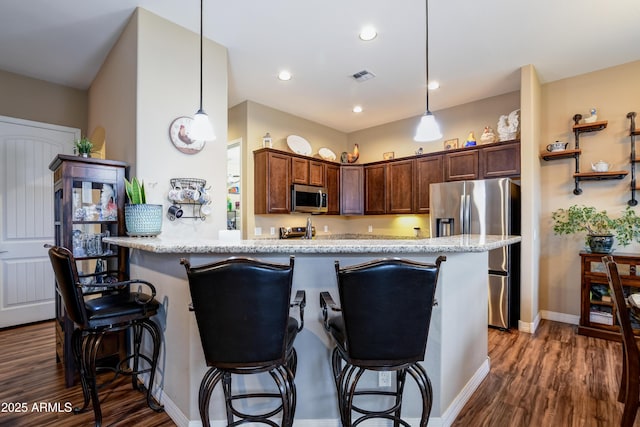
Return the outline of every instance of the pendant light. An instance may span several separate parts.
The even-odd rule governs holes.
[[[191,125],[190,138],[197,141],[211,141],[216,139],[211,123],[208,116],[204,111],[202,106],[203,102],[203,0],[201,0],[200,15],[200,104],[199,109],[195,114]]]
[[[425,142],[434,141],[442,138],[442,134],[436,121],[434,116],[429,109],[429,45],[428,41],[429,25],[428,0],[425,0],[426,20],[425,43],[426,47],[425,53],[426,77],[426,110],[424,114],[421,118],[415,134],[414,139],[417,142]]]

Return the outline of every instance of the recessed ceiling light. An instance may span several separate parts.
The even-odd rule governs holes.
[[[359,38],[364,41],[369,41],[374,39],[377,35],[377,31],[371,26],[367,26],[363,28],[359,34]]]
[[[363,111],[362,107],[363,106],[357,105],[353,107],[352,111],[355,113],[361,113]]]
[[[291,73],[289,71],[283,70],[278,74],[278,79],[280,79],[282,81],[287,81],[291,79],[292,77]]]
[[[435,81],[432,81],[428,83],[428,89],[431,90],[438,89],[440,86],[439,82]]]

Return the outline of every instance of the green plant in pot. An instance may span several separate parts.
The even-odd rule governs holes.
[[[574,205],[566,209],[562,208],[552,212],[553,228],[555,234],[562,235],[581,233],[587,233],[586,242],[593,253],[611,253],[615,236],[620,246],[627,246],[633,241],[640,242],[640,219],[632,208],[627,206],[620,217],[614,218],[610,217],[605,210],[598,210],[594,207]]]
[[[139,237],[154,237],[161,233],[163,212],[163,206],[160,204],[147,204],[145,191],[143,182],[135,177],[130,181],[125,178],[125,189],[129,203],[125,205],[124,209],[125,217],[125,224],[127,231],[127,235]]]
[[[91,151],[93,147],[93,145],[91,141],[86,137],[82,137],[81,139],[75,141],[75,148],[78,154],[84,157],[90,157]]]

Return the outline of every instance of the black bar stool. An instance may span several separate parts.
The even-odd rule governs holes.
[[[294,261],[293,255],[288,265],[269,263],[247,258],[233,258],[197,267],[191,267],[189,261],[181,259],[186,268],[192,300],[192,310],[195,314],[206,362],[209,367],[201,383],[199,393],[199,411],[204,426],[209,426],[209,407],[211,394],[218,383],[222,380],[228,427],[250,422],[279,426],[271,418],[281,413],[282,426],[292,426],[296,404],[296,390],[294,380],[297,364],[297,355],[293,345],[296,335],[304,327],[304,309],[306,302],[305,291],[297,291],[294,302],[290,304]],[[276,385],[278,392],[232,393],[232,374],[246,375],[268,372]],[[258,414],[249,414],[241,412],[234,403],[238,401],[266,398],[279,399],[278,406]],[[288,314],[293,305],[299,308],[300,323]]]
[[[147,405],[156,412],[162,411],[163,407],[155,402],[151,393],[154,381],[161,340],[160,329],[151,317],[157,313],[160,304],[154,299],[156,292],[154,286],[146,281],[137,280],[89,285],[83,285],[79,281],[75,258],[71,252],[65,248],[51,245],[48,251],[56,279],[58,291],[62,297],[67,316],[76,324],[72,336],[72,346],[83,390],[84,403],[82,407],[73,409],[74,413],[84,412],[92,401],[96,427],[100,427],[102,423],[102,415],[98,393],[98,388],[112,382],[121,374],[131,375],[133,388],[144,392],[145,388],[138,379],[138,375],[149,373],[149,386],[146,390]],[[96,367],[96,357],[105,335],[127,329],[132,331],[133,343],[131,354],[119,362],[115,368]],[[153,350],[150,356],[141,353],[140,348],[144,329],[149,333],[153,343]],[[114,376],[104,384],[97,385],[97,373],[105,368],[114,372]],[[101,296],[85,300],[83,286],[87,288],[96,287],[102,289]],[[140,291],[132,292],[129,287],[134,284],[145,285],[152,295],[145,294]],[[140,368],[141,361],[145,361],[148,368]],[[132,368],[127,366],[132,361]]]
[[[341,308],[334,301],[328,292],[320,293],[320,304],[323,314],[324,326],[336,344],[331,359],[342,425],[346,427],[355,426],[368,419],[377,418],[393,420],[396,427],[400,425],[411,427],[401,416],[403,392],[407,373],[415,379],[422,398],[422,413],[420,425],[426,427],[432,406],[432,387],[426,371],[419,362],[424,360],[429,328],[440,264],[447,259],[441,255],[434,265],[399,259],[383,259],[341,269],[337,260],[335,264]],[[395,390],[363,389],[357,387],[366,370],[396,372]],[[356,405],[355,398],[362,396],[377,396],[382,399],[392,398],[393,402],[388,409],[370,410]],[[340,314],[329,317],[329,309]],[[360,415],[353,421],[353,412]]]

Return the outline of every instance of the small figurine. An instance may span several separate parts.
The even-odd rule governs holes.
[[[474,132],[470,132],[465,143],[465,147],[475,146],[476,144],[476,140],[474,134]]]
[[[594,123],[597,119],[597,112],[595,108],[592,108],[590,111],[590,116],[584,118],[584,123]]]
[[[262,138],[262,144],[263,148],[272,148],[272,139],[269,132],[267,132]]]
[[[486,144],[496,142],[496,137],[492,128],[485,126],[484,131],[480,138],[480,140],[482,144]]]
[[[418,155],[422,155],[423,153],[423,149],[421,146],[419,149],[415,151],[415,154]]]
[[[502,141],[517,139],[520,128],[519,123],[520,110],[518,109],[513,111],[508,115],[501,115],[499,119],[497,129],[498,127],[499,140]]]
[[[355,144],[353,154],[349,153],[347,153],[347,159],[348,163],[354,163],[358,160],[359,156],[359,149],[358,144]]]

